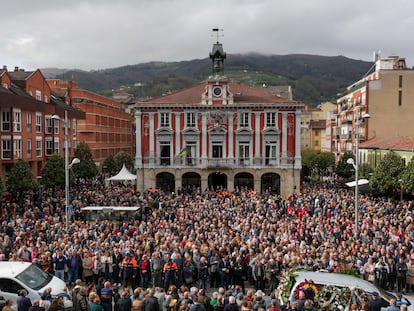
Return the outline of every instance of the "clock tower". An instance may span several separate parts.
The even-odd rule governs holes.
[[[217,41],[213,45],[212,50],[209,55],[212,62],[212,75],[207,79],[206,88],[202,95],[202,103],[209,105],[224,105],[233,104],[233,95],[230,91],[229,86],[229,82],[227,78],[224,74],[224,59],[226,59],[226,53],[224,52],[222,44],[218,40],[218,34],[217,37]],[[217,34],[220,29],[214,28],[213,31],[217,31]]]
[[[223,50],[222,44],[218,42],[216,42],[213,46],[212,52],[210,54],[210,59],[212,59],[212,71],[213,75],[218,74],[223,74],[224,70],[224,59],[226,58],[226,54]]]

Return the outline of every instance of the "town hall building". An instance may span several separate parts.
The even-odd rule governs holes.
[[[156,188],[172,191],[188,189],[226,189],[230,191],[237,189],[250,189],[263,193],[268,191],[286,196],[298,190],[300,185],[301,159],[301,110],[304,105],[299,102],[274,95],[261,88],[255,88],[231,82],[224,74],[224,62],[227,56],[218,40],[213,46],[210,56],[212,63],[212,74],[205,82],[171,94],[137,103],[135,112],[136,132],[136,162],[138,189]]]

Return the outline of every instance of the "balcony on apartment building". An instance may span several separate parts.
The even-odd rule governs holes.
[[[352,138],[352,133],[350,132],[346,133],[342,133],[341,135],[341,139],[346,140],[351,140]]]
[[[337,126],[333,126],[332,129],[332,139],[334,140],[338,140],[340,137],[339,132],[340,134],[340,128]]]

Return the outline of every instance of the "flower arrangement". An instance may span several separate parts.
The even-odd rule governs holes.
[[[330,310],[342,309],[346,311],[350,310],[351,304],[357,304],[359,307],[368,301],[368,295],[364,290],[353,287],[343,287],[332,285],[323,285],[317,284],[312,280],[306,280],[297,285],[295,292],[295,299],[299,299],[299,292],[301,291],[305,292],[306,299],[310,299],[314,301],[316,306],[317,305],[321,306],[328,303]],[[280,302],[282,303],[289,298],[295,279],[298,275],[298,271],[303,269],[298,268],[283,272],[279,279],[279,283],[276,294]],[[353,272],[349,269],[347,274],[353,274]]]
[[[306,299],[310,299],[314,301],[318,300],[318,296],[320,291],[320,285],[316,284],[311,280],[304,280],[306,281],[300,283],[297,288],[295,294],[295,298],[299,300],[299,294],[300,290],[305,292]]]
[[[331,309],[336,309],[341,305],[345,310],[349,310],[351,305],[354,304],[361,305],[368,301],[368,296],[366,292],[361,289],[351,288],[345,288],[329,285],[322,287],[319,294],[318,301],[317,299],[319,305],[323,305],[325,303],[329,303]]]
[[[291,270],[292,271],[287,271],[283,272],[279,278],[279,284],[276,291],[276,294],[279,299],[280,302],[283,303],[283,301],[289,297],[290,291],[293,285],[293,281],[294,277],[298,274],[296,274]]]
[[[276,296],[282,304],[284,300],[289,298],[290,294],[290,292],[294,284],[294,280],[297,276],[298,275],[297,271],[304,270],[301,268],[294,268],[283,272],[279,278],[279,284],[276,290]]]

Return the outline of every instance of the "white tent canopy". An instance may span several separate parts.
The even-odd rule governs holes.
[[[123,166],[119,173],[116,175],[106,179],[108,180],[106,181],[126,181],[128,180],[133,181],[131,180],[135,181],[137,177],[136,176],[135,174],[130,173],[128,169],[124,166],[126,165],[124,163]]]
[[[358,182],[358,186],[366,185],[370,183],[369,182],[367,179],[359,179]],[[350,187],[355,187],[356,185],[356,181],[354,181],[346,183],[347,186]]]
[[[371,191],[369,184],[369,180],[365,179],[359,179],[358,181],[358,185],[359,191],[363,193],[367,193],[367,192]],[[345,184],[350,188],[355,188],[356,184],[356,181],[352,181]]]

